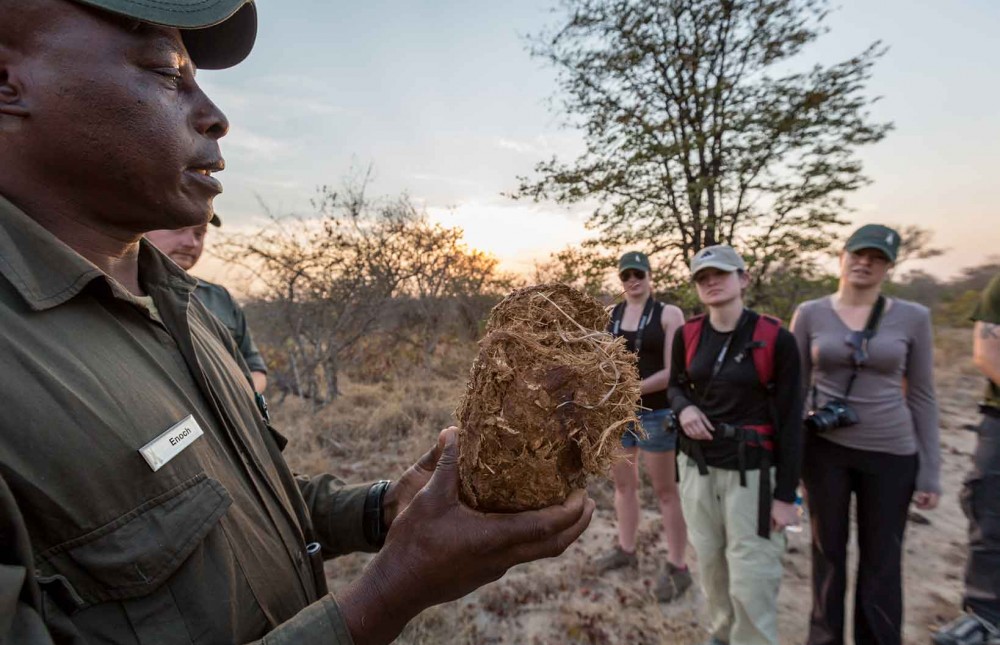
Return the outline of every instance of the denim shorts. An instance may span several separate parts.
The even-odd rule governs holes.
[[[677,429],[667,427],[668,419],[670,415],[670,408],[648,411],[641,411],[637,414],[641,427],[646,431],[647,439],[640,439],[631,426],[624,433],[621,440],[623,448],[637,448],[650,452],[667,452],[676,450],[677,440]]]

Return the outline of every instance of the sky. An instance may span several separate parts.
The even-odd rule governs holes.
[[[352,169],[374,168],[373,195],[407,193],[438,222],[463,228],[468,244],[499,256],[503,270],[525,271],[554,251],[587,238],[585,209],[510,200],[504,193],[515,189],[518,175],[531,175],[536,162],[554,155],[569,159],[582,148],[580,134],[563,127],[550,102],[556,91],[554,72],[527,54],[525,37],[555,23],[549,0],[451,0],[336,2],[325,0],[258,0],[259,28],[255,50],[243,64],[227,71],[199,71],[199,81],[230,119],[232,129],[222,143],[228,169],[219,176],[226,188],[215,204],[229,231],[258,227],[266,212],[308,214],[318,185],[340,185]],[[889,46],[869,83],[871,93],[882,97],[872,111],[876,120],[892,120],[896,127],[881,143],[861,149],[860,156],[873,184],[849,196],[851,223],[918,224],[935,232],[934,243],[947,251],[942,257],[909,264],[945,277],[1000,253],[1000,182],[995,179],[1000,138],[1000,68],[994,33],[1000,32],[1000,2],[993,0],[843,0],[827,21],[831,31],[808,49],[808,56],[829,64],[856,54],[877,39]],[[203,274],[220,270],[207,261]]]

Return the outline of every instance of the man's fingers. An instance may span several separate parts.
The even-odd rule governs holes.
[[[458,489],[458,463],[459,459],[458,440],[458,428],[450,427],[441,432],[439,436],[439,446],[440,454],[437,458],[433,474],[427,487],[435,490],[447,499],[457,499]]]
[[[573,524],[544,540],[533,542],[526,542],[518,545],[509,551],[509,561],[508,568],[517,564],[561,555],[571,544],[577,540],[590,524],[596,505],[592,499],[586,498],[583,504],[581,513]]]
[[[584,491],[576,490],[562,504],[551,506],[543,509],[512,514],[490,514],[485,518],[491,527],[489,533],[495,540],[495,544],[502,546],[523,543],[532,543],[547,540],[575,525],[585,512],[588,499]]]

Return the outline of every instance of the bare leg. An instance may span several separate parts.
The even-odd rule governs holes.
[[[615,486],[615,496],[614,501],[618,525],[619,544],[622,549],[630,554],[635,552],[640,513],[639,512],[638,486],[639,482],[638,469],[637,448],[625,448],[626,458],[613,465],[613,475]]]
[[[658,501],[663,529],[668,548],[668,561],[677,568],[683,569],[685,565],[685,555],[687,544],[687,528],[682,509],[675,471],[675,452],[654,452],[642,451],[644,464],[649,475]]]

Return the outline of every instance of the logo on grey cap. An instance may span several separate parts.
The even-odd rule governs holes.
[[[886,242],[890,245],[894,244],[895,240],[894,235],[892,232],[888,233],[886,238]]]

